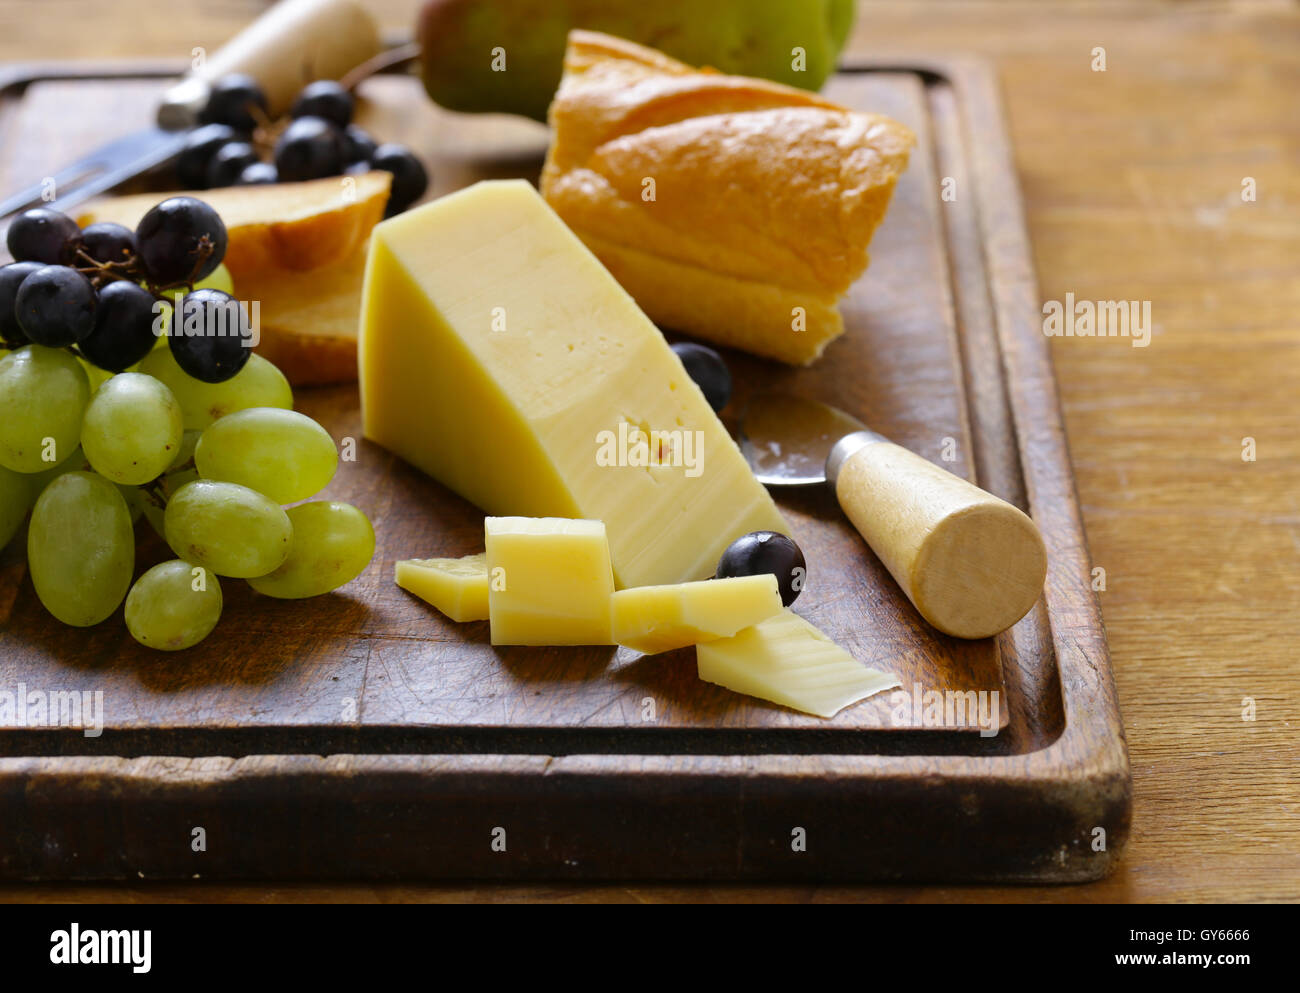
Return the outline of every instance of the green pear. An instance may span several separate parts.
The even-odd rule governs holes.
[[[647,45],[694,66],[710,66],[726,73],[760,77],[816,91],[834,70],[836,60],[852,26],[854,0],[621,0],[425,0],[418,27],[424,84],[431,98],[442,107],[458,111],[516,113],[543,121],[560,79],[567,35],[574,27],[595,30]]]

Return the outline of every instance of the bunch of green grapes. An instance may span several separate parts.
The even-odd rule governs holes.
[[[326,501],[299,504],[328,485],[339,463],[334,441],[314,420],[293,411],[290,384],[274,365],[251,352],[251,330],[223,265],[226,229],[207,203],[177,196],[151,209],[134,232],[117,225],[93,225],[83,230],[59,212],[40,207],[21,216],[10,228],[7,245],[17,261],[0,270],[0,547],[9,543],[31,511],[27,545],[28,567],[40,602],[58,619],[73,626],[98,625],[124,604],[127,628],[140,644],[164,650],[186,649],[205,638],[218,623],[223,605],[219,577],[242,578],[267,596],[296,599],[326,593],[356,578],[374,555],[374,532],[364,514],[350,505]],[[135,580],[135,522],[143,514],[179,558],[154,567]]]

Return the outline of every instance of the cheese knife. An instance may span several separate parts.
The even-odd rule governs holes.
[[[158,108],[157,125],[110,142],[49,177],[0,201],[0,220],[33,206],[50,205],[63,210],[116,187],[135,176],[166,164],[182,150],[187,130],[197,122],[213,81],[229,73],[245,73],[256,79],[265,91],[272,116],[286,110],[301,87],[316,78],[339,78],[383,49],[377,24],[360,0],[282,0],[169,88]],[[56,195],[53,201],[47,199],[50,178]]]
[[[1021,510],[880,435],[844,411],[813,401],[775,393],[762,393],[751,398],[740,423],[741,450],[760,482],[770,487],[831,485],[842,509],[920,613],[935,629],[960,638],[987,638],[1013,625],[1030,610],[1042,592],[1047,566],[1045,546],[1034,522]]]

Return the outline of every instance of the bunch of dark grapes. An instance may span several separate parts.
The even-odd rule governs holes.
[[[20,215],[9,228],[6,245],[16,262],[0,267],[0,337],[10,350],[30,344],[71,349],[97,367],[118,374],[147,357],[167,326],[164,304],[173,305],[176,291],[182,291],[180,311],[172,316],[169,334],[172,354],[185,373],[203,382],[216,383],[233,377],[249,359],[251,332],[244,309],[230,294],[217,289],[193,287],[220,267],[228,245],[224,222],[209,205],[192,197],[172,197],[151,208],[133,231],[119,224],[97,223],[81,229],[71,217],[50,208],[35,208]]]
[[[428,176],[419,159],[408,148],[394,143],[379,144],[353,121],[354,100],[352,94],[335,80],[318,80],[307,85],[296,98],[287,122],[270,119],[264,92],[252,77],[231,74],[214,82],[209,101],[200,117],[200,126],[190,133],[176,165],[181,184],[194,189],[302,181],[379,169],[393,174],[386,217],[402,212],[418,200],[428,188]]]

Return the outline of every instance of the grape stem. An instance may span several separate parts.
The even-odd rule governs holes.
[[[209,236],[205,234],[200,238],[197,248],[197,258],[189,278],[167,284],[155,284],[143,270],[135,254],[122,261],[99,262],[87,254],[84,249],[78,248],[77,257],[85,264],[74,267],[76,271],[94,280],[102,279],[106,281],[125,279],[137,282],[143,280],[146,288],[155,298],[166,301],[165,292],[182,288],[192,293],[199,273],[215,251],[215,246]]]
[[[162,486],[163,475],[138,487],[139,490],[149,502],[159,509],[165,509],[168,501]]]
[[[140,485],[138,488],[153,505],[159,509],[165,509],[168,499],[164,486],[164,481],[167,476],[176,473],[196,469],[196,461],[192,456],[179,466],[169,467],[167,471],[147,483]]]
[[[386,70],[409,65],[418,60],[421,54],[421,46],[417,43],[409,43],[380,53],[350,70],[339,82],[342,87],[351,91],[361,82],[373,75]]]
[[[78,272],[94,280],[103,279],[107,281],[119,279],[133,279],[132,273],[136,270],[138,263],[137,257],[133,254],[123,261],[114,261],[100,262],[92,257],[82,248],[78,248],[76,257],[85,264],[72,267]]]
[[[104,282],[124,279],[139,283],[142,279],[144,287],[156,300],[171,303],[165,293],[183,288],[187,294],[194,292],[194,286],[203,267],[215,252],[215,245],[208,235],[204,233],[197,244],[196,261],[188,278],[168,284],[155,284],[144,270],[137,255],[133,254],[121,261],[98,262],[81,248],[77,249],[77,259],[85,264],[72,267],[78,272],[90,278],[97,288]],[[91,362],[75,345],[68,345],[66,350],[79,358]],[[7,342],[0,342],[0,347],[7,349],[14,347]]]

